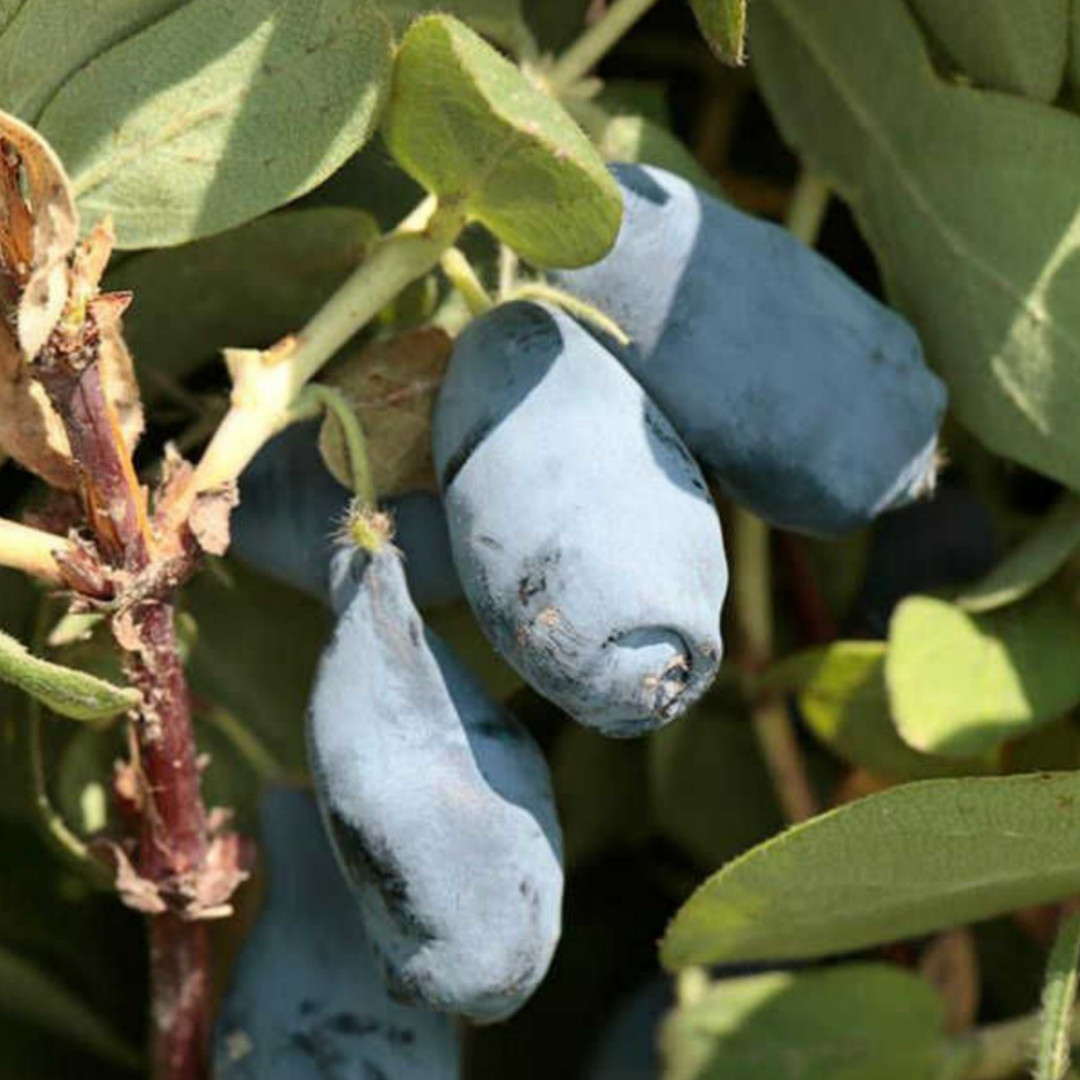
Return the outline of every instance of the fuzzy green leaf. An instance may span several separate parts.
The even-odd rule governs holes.
[[[747,10],[747,0],[689,0],[703,36],[719,59],[727,65],[739,66],[745,63],[745,45]]]
[[[943,82],[931,66],[913,17],[900,0],[814,0],[759,0],[754,9],[754,57],[758,80],[784,135],[813,170],[829,179],[853,205],[859,221],[881,262],[891,298],[915,321],[929,356],[945,377],[958,418],[994,450],[1080,489],[1080,431],[1073,404],[1080,396],[1080,308],[1073,302],[1080,269],[1080,230],[1073,177],[1080,172],[1080,117],[1033,101]]]
[[[112,213],[121,247],[165,246],[230,228],[288,201],[317,185],[365,142],[375,127],[389,75],[392,43],[389,22],[366,0],[191,0],[185,6],[99,56],[67,81],[43,112],[38,127],[58,151],[71,176],[83,219],[88,224]]]
[[[0,7],[0,24],[4,25],[0,38],[0,107],[32,123],[50,99],[69,77],[111,46],[145,28],[182,5],[186,0],[66,0],[60,3],[54,0],[16,0],[11,6],[11,20],[4,19],[6,12]]]
[[[529,261],[541,266],[579,266],[601,259],[615,241],[621,217],[621,197],[598,152],[561,107],[465,25],[447,16],[428,16],[414,23],[402,40],[397,57],[384,130],[387,143],[397,162],[426,188],[444,200],[461,202],[469,213]]]
[[[663,1024],[660,1042],[665,1063],[664,1080],[756,1080],[767,1077],[797,1077],[801,1080],[940,1080],[945,1040],[943,1003],[930,985],[916,975],[886,964],[850,964],[801,975],[779,972],[714,982],[700,999],[676,1009]]]
[[[918,750],[945,755],[978,755],[1057,717],[1080,700],[1080,619],[1065,596],[1045,589],[1022,603],[977,616],[945,601],[925,596],[910,597],[898,607],[891,621],[885,671],[893,717],[903,739]]]
[[[8,682],[40,701],[54,712],[75,720],[88,721],[107,719],[133,708],[141,700],[138,691],[132,688],[121,688],[95,676],[45,661],[31,655],[19,641],[0,631],[0,681]]]
[[[1080,544],[1080,500],[1067,497],[989,574],[958,598],[957,603],[967,611],[982,612],[1016,602],[1029,594],[1055,574]]]
[[[949,56],[978,84],[1049,102],[1056,97],[1064,76],[1069,42],[1069,0],[911,0],[912,5]]]
[[[1075,824],[1080,801],[1080,772],[919,781],[844,806],[791,829],[733,861],[703,884],[675,916],[662,943],[662,961],[670,970],[704,963],[807,958],[859,949],[1009,912],[1022,906],[1057,901],[1080,889],[1080,833]]]

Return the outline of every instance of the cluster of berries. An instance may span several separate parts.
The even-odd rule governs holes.
[[[546,762],[536,744],[426,625],[418,611],[464,595],[489,642],[527,683],[578,721],[613,737],[641,735],[681,715],[710,687],[721,662],[720,616],[728,579],[721,525],[707,481],[777,526],[820,536],[838,536],[932,489],[945,389],[926,366],[911,327],[783,230],[752,219],[659,168],[615,165],[625,215],[614,250],[592,267],[555,274],[555,285],[613,319],[630,340],[625,345],[550,304],[520,300],[500,305],[471,322],[457,339],[433,415],[433,448],[442,497],[407,494],[383,509],[353,513],[350,546],[335,549],[329,539],[347,496],[321,468],[310,431],[289,431],[261,455],[245,479],[233,546],[249,562],[326,600],[337,624],[317,672],[308,719],[309,758],[322,824],[304,795],[275,793],[265,809],[264,835],[272,867],[270,903],[238,966],[219,1026],[216,1056],[220,1076],[298,1077],[297,1055],[364,1063],[371,1075],[453,1077],[459,1068],[446,1013],[491,1023],[518,1010],[544,977],[559,937],[563,884],[562,843]],[[326,859],[324,829],[337,855],[336,868]]]

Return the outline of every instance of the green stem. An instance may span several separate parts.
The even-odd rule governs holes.
[[[740,507],[736,509],[734,545],[735,550],[733,587],[744,652],[744,667],[755,679],[773,660],[773,632],[769,530],[765,523]],[[816,799],[808,778],[787,708],[775,694],[767,693],[759,696],[752,709],[754,731],[785,816],[791,822],[804,820],[817,813]],[[803,171],[794,191],[787,218],[787,228],[809,246],[814,246],[830,196],[827,186],[809,171]]]
[[[814,246],[827,210],[831,192],[825,181],[815,174],[805,170],[800,175],[792,194],[786,217],[787,229],[809,246]]]
[[[603,57],[658,0],[615,0],[600,19],[580,36],[559,58],[549,73],[547,80],[550,90],[557,96],[589,72]]]
[[[40,828],[43,836],[60,856],[96,887],[111,892],[114,885],[107,869],[93,857],[84,841],[70,829],[60,813],[53,806],[48,790],[43,743],[43,727],[42,706],[34,697],[28,697],[27,759],[32,794]],[[48,636],[48,605],[42,602],[38,608],[32,641],[35,653],[39,653]]]
[[[771,662],[773,649],[772,592],[768,526],[760,519],[740,507],[735,510],[733,556],[733,593],[740,632],[743,668],[755,676]],[[758,695],[751,709],[753,730],[786,821],[797,822],[813,817],[817,811],[817,800],[807,774],[794,730],[785,705],[775,694]]]
[[[319,384],[310,384],[300,393],[293,413],[299,418],[309,414],[308,409],[309,402],[314,409],[332,414],[340,426],[345,443],[350,467],[351,490],[367,505],[374,505],[377,495],[370,467],[363,430],[358,417],[341,392],[331,387]]]
[[[472,265],[464,254],[457,247],[449,249],[443,253],[440,262],[442,268],[447,277],[462,295],[470,312],[474,316],[481,315],[493,307],[493,300],[481,282]]]
[[[5,519],[0,519],[0,565],[30,574],[54,584],[61,583],[60,571],[53,554],[69,551],[71,544],[64,538]]]
[[[517,253],[507,245],[501,244],[499,249],[498,270],[498,293],[500,300],[505,300],[518,284],[519,260]]]
[[[198,493],[218,488],[238,478],[264,443],[288,423],[290,409],[305,385],[349,338],[375,318],[407,285],[435,269],[445,251],[455,243],[467,220],[460,206],[427,198],[392,232],[379,241],[369,255],[299,333],[264,353],[226,352],[235,376],[232,405],[208,446],[185,493],[172,504],[168,525],[175,527],[186,518]]]
[[[1070,1021],[1075,1004],[1077,989],[1077,966],[1080,959],[1080,912],[1074,911],[1064,917],[1049,957],[1042,1001],[1042,1016],[1039,1033],[1034,1080],[1062,1080],[1067,1075],[1070,1064]]]
[[[594,306],[557,287],[541,282],[534,282],[518,284],[505,299],[529,299],[547,303],[562,308],[577,319],[589,323],[623,347],[630,344],[630,338],[618,323]]]

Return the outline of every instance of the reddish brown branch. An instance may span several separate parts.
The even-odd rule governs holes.
[[[209,1022],[206,1006],[209,996],[208,972],[210,967],[208,927],[206,923],[187,921],[169,913],[149,918],[150,959],[154,980],[154,990],[151,1014],[152,1036],[152,1076],[157,1080],[206,1076],[206,1052]]]
[[[190,567],[175,566],[175,554],[187,545],[177,542],[165,546],[174,553],[174,564],[155,563],[160,548],[148,522],[146,496],[135,475],[128,448],[103,381],[99,352],[100,337],[90,312],[80,326],[55,331],[34,367],[65,427],[78,471],[84,511],[100,557],[102,577],[112,582],[113,631],[125,654],[129,677],[142,693],[143,703],[135,720],[131,800],[138,813],[137,837],[133,837],[134,868],[121,866],[117,884],[124,900],[148,912],[152,1003],[151,1053],[156,1080],[201,1080],[207,1073],[209,943],[203,916],[211,848],[206,812],[202,802],[188,688],[177,645],[171,596]]]

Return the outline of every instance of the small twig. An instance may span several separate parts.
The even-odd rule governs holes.
[[[600,19],[574,42],[554,64],[547,76],[547,85],[556,96],[563,92],[589,72],[658,0],[615,0]]]
[[[454,286],[462,295],[471,314],[475,316],[481,315],[493,307],[493,300],[479,279],[472,265],[464,254],[455,247],[444,252],[440,260],[443,271]]]
[[[5,519],[0,519],[0,565],[25,572],[52,584],[62,584],[62,579],[55,555],[72,550],[70,543],[64,538]]]
[[[500,300],[505,300],[517,285],[519,269],[519,259],[517,254],[512,248],[505,244],[501,244],[499,249],[498,264],[498,293]]]
[[[830,190],[826,182],[815,174],[804,170],[801,174],[792,192],[786,216],[787,229],[809,246],[814,246],[824,220],[831,194]]]
[[[409,284],[437,267],[443,253],[455,243],[467,220],[460,206],[438,203],[429,196],[394,231],[380,240],[366,259],[300,332],[263,354],[232,353],[235,388],[230,409],[214,435],[185,491],[177,496],[170,510],[168,525],[174,526],[186,519],[197,494],[221,487],[237,479],[262,446],[288,422],[289,411],[301,390],[342,345],[367,324]]]
[[[531,281],[518,284],[505,298],[506,300],[521,299],[534,300],[547,303],[563,309],[578,320],[589,323],[618,344],[625,347],[630,344],[630,338],[617,322],[593,305],[583,301],[562,289],[543,282]]]
[[[350,468],[351,490],[365,505],[374,505],[377,496],[368,457],[363,430],[358,417],[341,392],[332,387],[319,384],[309,384],[301,393],[292,414],[297,419],[303,419],[324,412],[332,414],[338,423],[345,441]]]
[[[763,670],[771,662],[773,647],[773,630],[769,536],[768,526],[746,510],[737,507],[735,517],[733,591],[741,636],[742,666],[751,676]],[[790,823],[806,820],[817,813],[817,800],[807,775],[795,733],[785,705],[775,694],[767,693],[758,697],[751,709],[753,728],[786,820]]]

